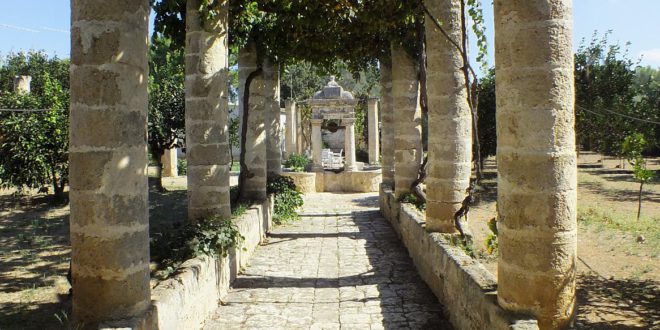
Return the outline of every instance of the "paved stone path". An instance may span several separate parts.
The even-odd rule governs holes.
[[[211,319],[207,321],[204,329],[439,329],[452,329],[442,316],[442,306],[417,274],[411,260],[387,221],[379,214],[377,194],[338,194],[320,193],[306,196],[304,209],[300,221],[277,227],[270,235],[267,243],[257,249],[249,265],[238,278],[229,294]]]

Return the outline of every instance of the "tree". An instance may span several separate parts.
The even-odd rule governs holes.
[[[479,135],[481,160],[496,154],[497,147],[496,124],[496,104],[495,81],[495,71],[493,67],[488,71],[485,77],[481,78],[477,89],[478,101],[478,131]]]
[[[177,139],[183,135],[185,114],[183,52],[179,49],[171,49],[172,41],[156,34],[152,40],[150,51],[149,99],[148,132],[148,141],[150,152],[157,163],[158,173],[157,186],[162,190],[161,174],[162,168],[161,158],[166,150],[174,148],[180,145]]]
[[[641,209],[643,185],[653,180],[655,175],[655,173],[651,170],[647,169],[646,165],[646,161],[643,156],[642,153],[645,148],[647,143],[643,134],[637,133],[633,133],[625,138],[622,144],[622,153],[633,167],[633,176],[640,184],[638,196],[638,204],[637,221],[639,221]]]
[[[636,107],[633,101],[635,94],[633,81],[635,77],[634,62],[628,57],[627,52],[618,45],[608,44],[609,31],[599,38],[596,31],[590,43],[586,45],[582,44],[575,55],[576,120],[577,142],[588,149],[611,155],[620,156],[621,144],[627,134],[632,131],[643,131],[639,121],[630,118],[644,118],[653,114],[647,110]]]
[[[640,113],[636,115],[650,120],[646,122],[637,122],[641,131],[646,132],[647,142],[646,152],[653,155],[660,155],[660,125],[651,123],[652,122],[660,123],[660,70],[656,68],[646,67],[637,67],[635,72],[634,85],[635,95],[633,99],[635,103],[635,107]]]
[[[5,80],[0,81],[0,107],[11,109],[41,109],[37,111],[7,112],[0,113],[0,155],[0,187],[6,188],[15,187],[20,191],[26,188],[45,190],[46,185],[52,185],[56,198],[62,198],[68,178],[68,128],[69,124],[68,113],[69,96],[68,87],[68,69],[63,71],[69,64],[68,60],[61,60],[57,58],[48,58],[42,51],[7,55],[0,68],[3,77],[19,75],[32,75],[31,94],[14,94],[12,85]]]

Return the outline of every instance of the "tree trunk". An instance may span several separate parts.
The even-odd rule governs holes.
[[[639,221],[641,213],[642,195],[643,190],[643,186],[644,182],[640,182],[640,185],[638,197],[638,208],[637,217],[637,221]]]

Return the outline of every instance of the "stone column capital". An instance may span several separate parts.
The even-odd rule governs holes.
[[[349,125],[354,125],[356,120],[355,118],[342,118],[342,123],[348,126]]]
[[[324,119],[310,119],[310,121],[312,125],[316,125],[320,126],[322,124],[323,120]]]

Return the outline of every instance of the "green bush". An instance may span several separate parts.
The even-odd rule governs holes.
[[[399,201],[402,203],[408,203],[412,204],[420,211],[425,211],[426,207],[426,202],[423,201],[418,199],[414,194],[410,193],[406,193],[401,196],[401,197]]]
[[[178,175],[186,175],[187,173],[187,160],[183,159],[178,159],[177,166]]]
[[[491,231],[485,240],[485,244],[486,250],[489,254],[497,254],[499,246],[498,241],[498,235],[497,222],[496,218],[492,218],[488,223],[488,227]]]
[[[289,158],[285,161],[284,165],[285,167],[290,168],[295,172],[302,172],[304,171],[306,166],[310,163],[310,160],[306,155],[302,154],[293,154],[289,156]]]
[[[152,236],[151,241],[152,259],[160,263],[164,267],[157,276],[162,278],[166,278],[173,272],[185,261],[202,255],[215,256],[221,255],[226,256],[230,249],[240,247],[244,239],[232,219],[204,218],[195,223],[176,224],[171,230],[165,233],[158,233]]]
[[[273,176],[269,176],[267,182],[267,194],[273,194],[275,198],[274,205],[274,215],[273,220],[277,225],[288,221],[295,220],[299,218],[297,211],[303,204],[302,194],[297,189],[292,179],[284,176],[275,175]]]

